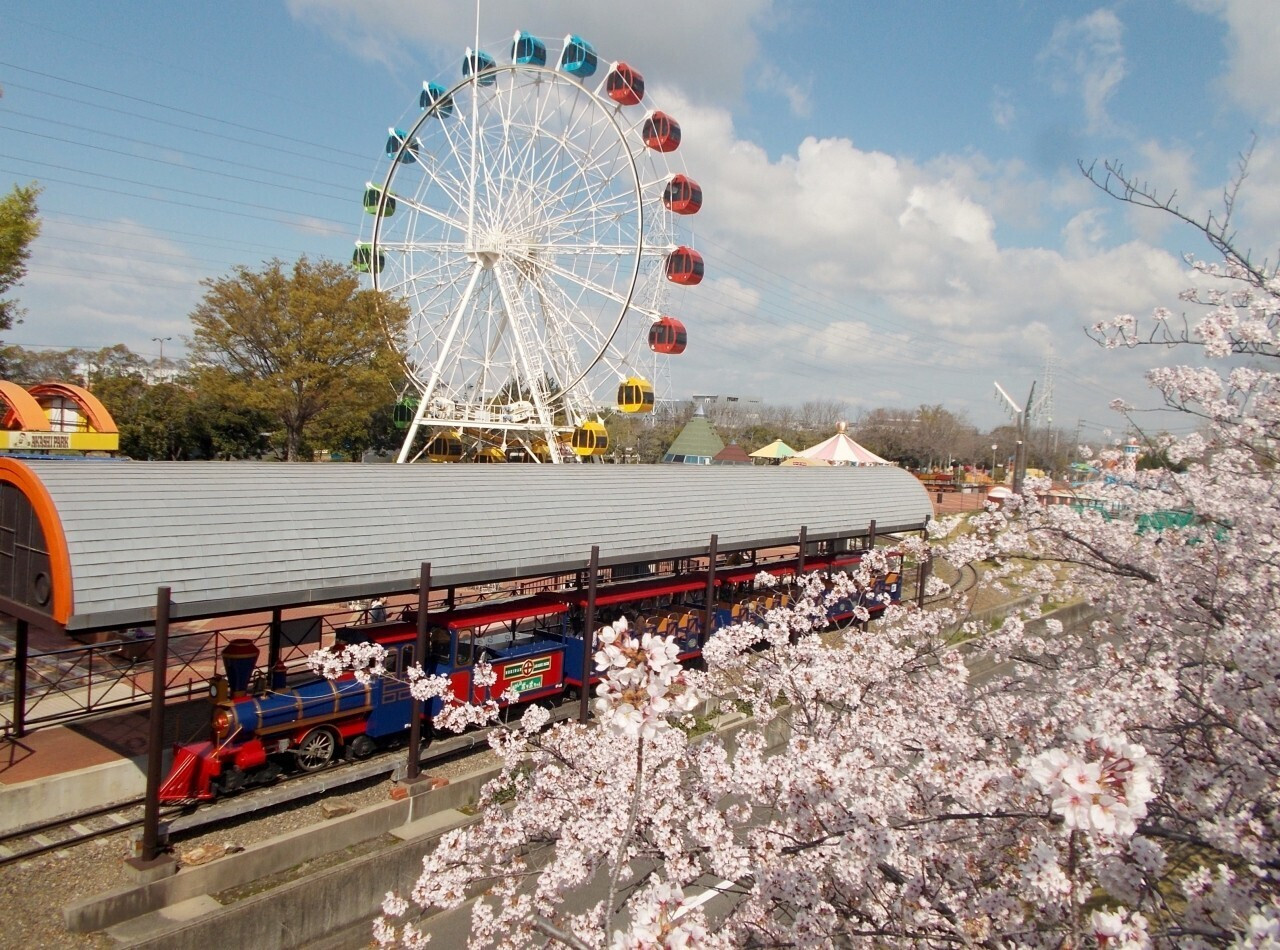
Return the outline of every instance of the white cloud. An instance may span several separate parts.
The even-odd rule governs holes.
[[[209,263],[193,260],[185,248],[131,220],[123,219],[92,226],[55,216],[44,218],[41,235],[33,245],[28,277],[17,295],[28,312],[24,322],[6,334],[6,342],[28,345],[51,344],[95,348],[123,343],[138,353],[150,354],[158,348],[153,337],[173,337],[165,356],[179,354],[181,338],[191,332],[187,317],[203,294],[199,282],[209,273]]]
[[[756,73],[755,88],[765,92],[780,93],[787,103],[792,117],[807,118],[812,114],[812,105],[811,98],[813,82],[811,74],[804,83],[795,82],[789,75],[784,73],[771,63],[765,62],[758,67]]]
[[[1280,20],[1274,0],[1186,0],[1191,7],[1220,17],[1228,27],[1228,66],[1224,79],[1227,92],[1244,108],[1270,124],[1280,124],[1280,101],[1274,93],[1280,85]]]
[[[978,154],[944,155],[923,165],[857,146],[848,139],[809,137],[775,160],[738,136],[727,111],[692,104],[671,88],[654,93],[683,122],[685,167],[706,188],[706,204],[693,223],[706,260],[709,279],[680,298],[691,341],[674,381],[696,380],[698,390],[756,392],[778,401],[797,403],[810,398],[841,398],[855,408],[897,403],[942,402],[989,422],[990,379],[1021,373],[1036,379],[1046,357],[1054,354],[1075,385],[1057,390],[1062,419],[1087,403],[1095,416],[1113,395],[1151,405],[1140,370],[1163,353],[1101,353],[1082,328],[1122,312],[1144,313],[1175,301],[1187,278],[1178,257],[1138,239],[1118,246],[1108,230],[1109,207],[1079,175],[1037,179],[1020,162],[995,163]],[[1060,248],[1002,246],[996,236],[997,211],[1018,206],[1024,220],[1054,221],[1065,212]],[[1171,169],[1179,156],[1170,150],[1150,154]]]
[[[1099,9],[1077,20],[1058,22],[1046,47],[1039,55],[1039,61],[1050,70],[1050,78],[1056,92],[1080,94],[1089,132],[1108,132],[1114,125],[1107,112],[1107,104],[1127,71],[1122,39],[1123,27],[1118,17],[1110,10]]]

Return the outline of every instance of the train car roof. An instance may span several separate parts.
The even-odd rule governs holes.
[[[151,623],[159,586],[171,587],[171,618],[179,620],[416,590],[420,563],[431,562],[433,586],[465,585],[580,570],[597,544],[602,565],[630,564],[704,554],[713,533],[722,552],[794,542],[802,525],[811,540],[865,535],[874,519],[878,533],[920,530],[932,514],[927,493],[915,476],[894,467],[826,468],[560,465],[394,465],[195,462],[124,462],[108,465],[69,465],[56,461],[0,459],[0,590],[0,612],[71,632]]]

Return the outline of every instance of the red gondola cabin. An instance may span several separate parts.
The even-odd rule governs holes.
[[[683,353],[687,345],[687,332],[683,323],[670,316],[664,316],[651,325],[648,336],[648,341],[650,349],[658,353],[672,355]]]
[[[655,151],[664,152],[674,151],[679,146],[681,138],[681,132],[679,124],[671,117],[660,111],[654,111],[645,119],[642,129],[642,137],[647,147]]]
[[[685,246],[679,246],[667,256],[665,267],[667,279],[674,283],[688,286],[697,285],[702,281],[704,274],[704,264],[702,256],[697,252]]]
[[[701,208],[703,199],[702,190],[697,182],[682,174],[677,174],[666,185],[663,196],[663,202],[667,209],[675,213],[685,215],[694,214]]]
[[[605,85],[607,95],[612,99],[622,105],[636,105],[643,99],[645,86],[643,76],[636,70],[626,64],[621,62],[614,65],[606,78]]]

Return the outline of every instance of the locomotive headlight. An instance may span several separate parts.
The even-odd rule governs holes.
[[[215,704],[225,702],[228,697],[228,686],[226,678],[220,674],[216,674],[209,680],[209,691],[210,697]]]

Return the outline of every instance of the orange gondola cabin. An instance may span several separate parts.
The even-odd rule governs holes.
[[[687,286],[697,285],[702,281],[704,274],[704,264],[702,256],[697,252],[686,246],[679,246],[667,256],[665,267],[667,279],[671,282]]]
[[[666,208],[674,213],[684,215],[696,214],[700,209],[703,201],[702,190],[697,182],[682,174],[678,174],[669,181],[664,189],[663,202]]]
[[[687,331],[682,322],[670,316],[664,316],[651,325],[648,336],[648,343],[651,350],[658,353],[669,355],[676,355],[684,352],[687,345]]]
[[[642,127],[642,139],[647,147],[658,152],[670,152],[678,148],[681,140],[681,132],[679,124],[670,116],[660,111],[654,111],[647,116]]]
[[[625,63],[621,62],[614,64],[605,81],[606,94],[612,99],[622,105],[636,105],[643,99],[645,87],[643,76],[639,72]]]

